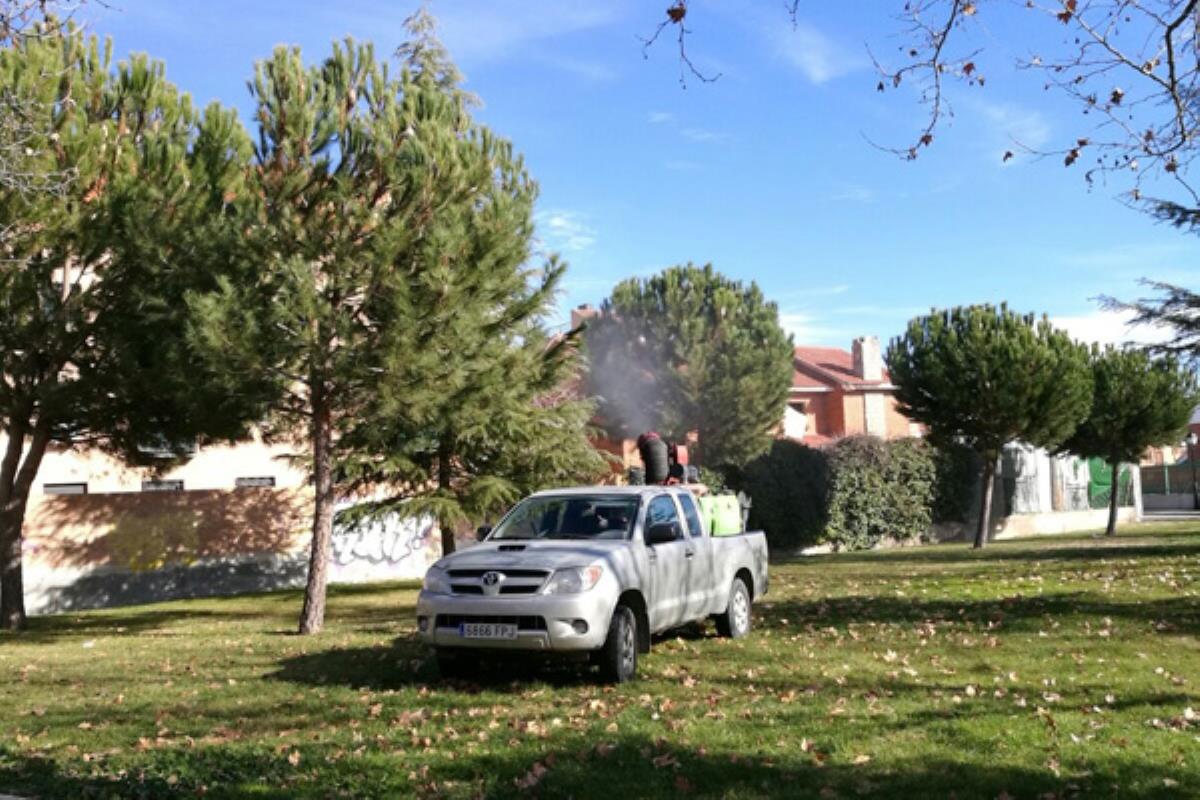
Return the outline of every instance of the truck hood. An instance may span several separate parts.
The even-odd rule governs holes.
[[[436,566],[446,569],[497,569],[512,568],[553,570],[563,568],[584,566],[601,561],[610,561],[614,554],[626,550],[629,546],[629,541],[551,541],[506,540],[483,542],[464,550],[456,552],[438,561]]]

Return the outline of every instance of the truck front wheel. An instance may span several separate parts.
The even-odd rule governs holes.
[[[749,633],[751,626],[751,604],[750,593],[743,580],[740,576],[733,581],[726,610],[716,616],[716,621],[718,632],[721,636],[729,638],[741,638]]]
[[[610,624],[606,640],[603,647],[595,654],[602,678],[608,683],[623,683],[633,680],[636,674],[638,653],[637,648],[637,618],[631,609],[622,605],[615,608]]]

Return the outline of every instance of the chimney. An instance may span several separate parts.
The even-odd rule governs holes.
[[[599,310],[589,304],[585,303],[571,310],[571,329],[577,329],[586,322],[599,316]]]
[[[853,367],[855,375],[865,381],[881,381],[883,377],[883,361],[878,338],[874,336],[858,337],[852,342]]]

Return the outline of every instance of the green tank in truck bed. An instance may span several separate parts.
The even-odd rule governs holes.
[[[724,536],[735,535],[743,532],[741,507],[736,495],[732,494],[704,495],[698,498],[698,502],[712,536]]]

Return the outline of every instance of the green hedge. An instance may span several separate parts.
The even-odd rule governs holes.
[[[938,493],[942,477],[956,475],[961,454],[954,454],[943,467],[941,454],[923,440],[915,439],[882,440],[868,435],[843,438],[823,451],[785,440],[776,441],[768,453],[752,462],[736,476],[727,476],[730,485],[747,493],[752,499],[750,526],[765,531],[773,547],[785,549],[826,543],[842,550],[871,548],[885,538],[901,540],[924,537],[943,505],[949,514],[969,511],[970,494],[964,504],[958,488]]]
[[[768,452],[751,462],[739,472],[727,475],[726,482],[731,489],[744,491],[752,500],[748,523],[750,530],[765,530],[771,545],[778,548],[792,548],[806,546],[818,540],[826,524],[828,467],[827,460],[822,452],[790,440],[776,440]]]
[[[822,541],[841,549],[868,549],[886,538],[907,539],[921,537],[928,532],[932,519],[931,510],[936,469],[931,448],[918,440],[903,439],[886,442],[875,437],[857,436],[841,439],[827,450],[830,462],[829,511],[827,524]]]

